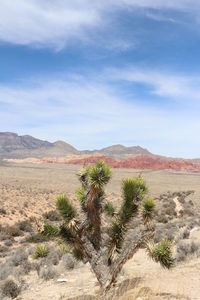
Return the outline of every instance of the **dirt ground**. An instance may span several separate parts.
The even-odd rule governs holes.
[[[55,195],[65,193],[72,199],[74,199],[74,191],[78,188],[79,184],[76,174],[80,168],[79,166],[73,166],[58,164],[20,164],[0,163],[0,207],[6,208],[7,214],[1,217],[0,223],[7,223],[11,224],[15,223],[18,218],[26,218],[32,215],[37,217],[42,214],[40,212],[52,209],[54,206]],[[145,178],[150,188],[150,195],[157,196],[168,191],[172,192],[177,191],[194,190],[195,192],[193,199],[196,205],[199,207],[200,191],[200,174],[198,173],[193,174],[177,172],[159,171],[145,171],[125,169],[114,169],[112,179],[106,188],[107,196],[117,204],[119,201],[121,189],[121,182],[123,178],[136,176],[140,174]]]
[[[53,209],[55,196],[59,193],[67,193],[69,197],[75,201],[73,194],[79,185],[76,174],[80,168],[76,166],[72,166],[56,164],[20,164],[0,163],[0,208],[5,208],[6,214],[0,214],[0,225],[13,224],[20,220],[33,216],[39,217],[46,211]],[[120,275],[118,284],[115,291],[113,289],[113,299],[127,300],[134,299],[140,300],[177,299],[185,299],[200,300],[200,258],[194,256],[179,264],[171,271],[164,270],[157,264],[149,260],[143,250],[140,250],[124,267]],[[86,299],[90,299],[99,293],[99,287],[95,277],[91,271],[88,264],[85,265],[80,263],[79,267],[66,272],[64,271],[59,274],[59,279],[64,279],[63,282],[57,282],[58,278],[47,281],[38,278],[35,272],[31,271],[25,278],[28,288],[23,291],[17,299],[26,300],[37,300]],[[163,171],[159,172],[113,169],[113,177],[107,188],[107,197],[117,204],[120,198],[121,180],[125,177],[133,177],[140,174],[145,178],[150,188],[150,194],[156,197],[163,193],[178,191],[194,190],[193,200],[197,210],[199,209],[200,187],[200,174],[188,174]],[[200,242],[200,228],[192,229],[190,238]],[[180,210],[179,204],[175,198],[177,210]]]

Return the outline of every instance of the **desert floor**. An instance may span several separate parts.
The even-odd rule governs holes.
[[[0,224],[4,226],[7,224],[12,225],[17,222],[32,216],[41,217],[44,212],[54,209],[54,201],[56,194],[65,193],[75,202],[74,193],[79,184],[76,174],[81,167],[56,164],[14,164],[3,162],[0,165],[0,208],[5,208],[6,214],[0,215]],[[182,263],[180,263],[171,271],[163,270],[159,265],[154,263],[147,258],[144,250],[140,250],[124,267],[119,279],[119,283],[113,293],[113,299],[135,299],[139,300],[146,299],[200,299],[200,258],[195,256],[189,257]],[[93,295],[98,295],[99,289],[96,279],[92,273],[88,264],[79,263],[78,267],[66,272],[62,270],[59,278],[65,280],[62,282],[57,282],[58,278],[45,281],[37,278],[36,274],[33,271],[24,277],[27,283],[28,288],[23,291],[17,299],[29,300],[74,299],[93,299]],[[145,178],[150,188],[150,194],[156,197],[168,191],[175,192],[191,190],[195,191],[192,199],[195,205],[195,210],[200,210],[200,174],[186,174],[179,172],[157,171],[156,172],[125,169],[113,169],[113,177],[106,190],[109,199],[118,204],[120,201],[121,180],[125,177],[133,177],[140,174]],[[190,239],[200,242],[200,232],[199,228],[195,228],[190,235]],[[83,296],[79,298],[72,298],[76,296]]]

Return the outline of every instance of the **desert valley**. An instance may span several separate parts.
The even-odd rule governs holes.
[[[165,158],[154,155],[140,147],[128,147],[116,146],[92,153],[81,152],[62,142],[58,142],[53,145],[30,137],[22,137],[9,133],[0,133],[0,151],[1,155],[0,170],[0,272],[1,289],[0,299],[8,299],[13,298],[27,300],[39,299],[43,300],[58,299],[135,299],[139,300],[156,299],[199,299],[200,289],[200,278],[199,274],[200,262],[200,170],[198,159],[190,160]],[[79,184],[77,173],[83,165],[93,164],[100,159],[105,160],[113,169],[113,173],[110,183],[106,186],[104,202],[111,201],[116,209],[120,207],[122,200],[121,181],[127,177],[143,176],[149,188],[149,194],[155,198],[156,207],[155,214],[155,233],[154,242],[159,243],[164,237],[172,241],[175,266],[170,270],[163,269],[157,264],[148,258],[144,249],[140,249],[133,258],[126,263],[121,271],[117,282],[108,293],[106,297],[101,295],[101,290],[97,280],[87,261],[78,261],[73,257],[71,248],[60,239],[54,241],[39,233],[38,226],[46,221],[56,225],[60,218],[56,211],[55,199],[58,194],[66,194],[78,210],[79,205],[75,195]],[[46,254],[42,257],[36,254],[36,249],[42,245]],[[103,214],[103,221],[107,216]]]

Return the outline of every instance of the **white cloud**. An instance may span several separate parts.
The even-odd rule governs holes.
[[[84,39],[84,29],[98,25],[100,16],[96,10],[87,6],[80,5],[80,1],[59,1],[17,0],[14,1],[10,0],[0,0],[0,40],[6,42],[24,45],[38,45],[42,46],[45,45],[53,46],[57,48],[61,48],[68,42],[70,38]]]
[[[167,97],[173,100],[182,101],[188,101],[193,103],[195,101],[200,104],[200,75],[190,75],[180,74],[172,72],[173,73],[163,71],[153,70],[144,68],[130,67],[126,68],[121,68],[120,70],[116,69],[110,69],[106,72],[109,77],[114,80],[126,81],[134,83],[142,83],[149,86],[150,93],[163,97]]]
[[[88,42],[92,39],[95,29],[106,30],[114,15],[110,13],[114,10],[124,10],[141,8],[150,9],[160,9],[158,10],[173,9],[198,14],[200,6],[197,1],[189,0],[175,1],[165,0],[103,0],[70,0],[66,1],[62,0],[48,0],[44,1],[36,0],[0,0],[0,41],[15,44],[42,47],[53,47],[59,50],[71,42],[72,39],[77,41]],[[121,47],[126,49],[128,41],[120,41],[120,46],[114,39],[112,49],[115,45],[117,48]]]
[[[0,131],[12,131],[24,134],[30,134],[34,136],[53,141],[57,139],[63,139],[80,149],[101,147],[116,143],[122,143],[128,145],[140,144],[140,145],[148,148],[155,153],[179,156],[199,156],[200,142],[196,137],[199,135],[200,127],[199,118],[196,108],[187,109],[182,104],[172,110],[171,108],[157,106],[156,101],[153,103],[144,103],[136,94],[132,99],[126,97],[126,93],[122,94],[122,88],[120,91],[117,86],[101,80],[95,81],[93,76],[89,77],[75,76],[62,76],[62,79],[47,79],[41,78],[36,82],[24,82],[17,86],[0,86]],[[140,77],[139,81],[145,81]],[[148,83],[147,78],[144,83]]]

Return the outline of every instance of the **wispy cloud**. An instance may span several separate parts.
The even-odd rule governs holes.
[[[63,75],[61,79],[50,78],[52,79],[39,78],[38,81],[27,81],[15,86],[9,85],[0,87],[0,125],[1,131],[14,131],[23,134],[28,133],[38,137],[51,140],[64,139],[79,148],[94,148],[117,143],[123,143],[127,145],[139,144],[148,148],[155,153],[172,155],[177,156],[198,156],[198,150],[200,146],[200,142],[196,139],[200,130],[199,118],[196,108],[190,107],[189,110],[182,104],[173,108],[162,107],[150,102],[144,104],[140,95],[136,94],[131,98],[127,94],[124,87],[124,94],[118,87],[118,77],[112,77],[112,83],[109,83],[111,78],[102,80],[103,76],[99,78],[93,74],[93,76],[71,75]],[[139,75],[139,71],[131,80],[153,85],[156,94],[161,88],[155,84],[159,76],[153,78],[152,74]],[[162,96],[160,91],[159,97],[166,97],[166,92],[162,89]],[[123,71],[121,76],[125,77]],[[171,95],[174,94],[171,90]],[[148,76],[152,77],[147,79]]]
[[[0,19],[0,41],[14,44],[41,47],[52,47],[58,50],[64,47],[74,40],[86,43],[93,42],[95,30],[97,29],[97,37],[100,30],[105,31],[110,30],[112,33],[112,20],[114,17],[113,10],[118,11],[127,11],[140,9],[169,10],[176,10],[197,15],[200,7],[197,1],[189,0],[175,1],[165,0],[167,1],[159,0],[102,0],[87,0],[83,1],[77,0],[71,0],[67,1],[61,0],[46,0],[48,1],[32,0],[27,1],[25,0],[1,0]],[[110,37],[109,42],[111,51],[115,47],[119,49],[128,49],[131,42],[123,39],[119,43],[115,38],[112,42]],[[154,11],[153,18],[160,18],[160,13],[158,17]],[[169,22],[173,19],[168,18]]]
[[[115,69],[111,69],[107,70],[107,76],[114,80],[125,81],[136,83],[143,83],[149,87],[149,93],[162,97],[167,97],[173,100],[184,101],[188,101],[188,104],[195,101],[200,105],[200,77],[198,73],[197,75],[191,74],[181,74],[174,72],[169,72],[160,70],[153,70],[148,68],[126,67],[128,68]]]

